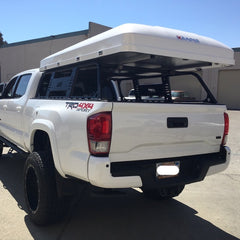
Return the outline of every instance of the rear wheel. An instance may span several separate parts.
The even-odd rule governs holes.
[[[165,187],[159,188],[155,188],[151,189],[145,188],[143,187],[142,189],[145,196],[150,198],[162,200],[163,199],[170,199],[177,196],[183,191],[184,187],[184,185],[176,185],[178,186]]]
[[[24,169],[24,195],[26,203],[28,213],[30,218],[35,224],[40,225],[45,225],[55,221],[58,216],[59,204],[59,200],[57,195],[57,191],[54,171],[54,167],[53,162],[51,158],[51,154],[47,154],[46,152],[42,152],[34,152],[30,154],[26,161]]]

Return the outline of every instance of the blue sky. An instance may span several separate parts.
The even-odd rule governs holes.
[[[0,32],[2,32],[4,39],[9,43],[22,41],[54,35],[88,29],[88,22],[90,21],[112,27],[115,27],[124,23],[138,23],[173,28],[191,32],[210,37],[222,42],[230,47],[240,47],[240,33],[239,29],[240,17],[240,0],[191,0],[148,0],[144,1],[138,0],[123,0],[119,1],[109,0],[45,0],[38,1],[31,0],[0,0]]]

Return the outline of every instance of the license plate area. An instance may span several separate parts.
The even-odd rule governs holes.
[[[165,162],[157,163],[156,166],[156,177],[159,179],[170,178],[178,176],[180,171],[180,161],[173,161],[169,162]]]

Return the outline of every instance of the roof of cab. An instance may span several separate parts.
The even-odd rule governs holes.
[[[187,59],[189,61],[189,67],[192,66],[218,67],[234,65],[234,54],[232,49],[221,43],[213,39],[192,33],[156,26],[151,26],[136,24],[125,24],[78,43],[43,59],[40,64],[40,70],[42,71],[54,68],[68,65],[93,59],[101,59],[107,56],[114,56],[123,53],[135,53],[144,54],[147,56],[156,57],[161,56],[161,60],[164,65],[165,57],[172,59],[171,60],[169,66],[172,70],[180,61],[183,67],[184,66],[188,67]],[[137,61],[133,56],[127,63]],[[124,60],[120,57],[119,64]]]

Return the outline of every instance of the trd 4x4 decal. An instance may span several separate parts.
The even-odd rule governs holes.
[[[78,103],[80,102],[66,102],[66,108],[68,109],[84,112],[89,112],[93,109],[94,105],[93,103],[82,102]]]

